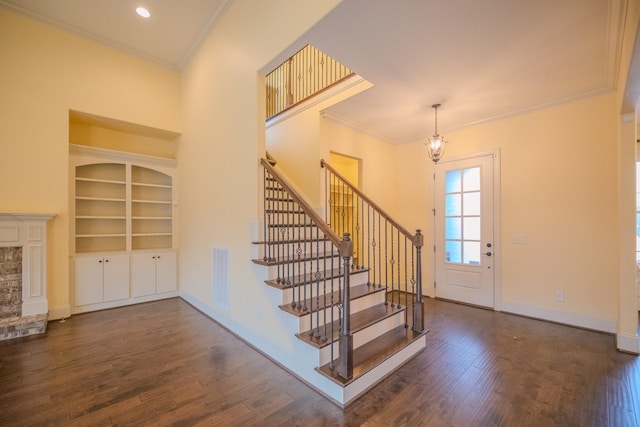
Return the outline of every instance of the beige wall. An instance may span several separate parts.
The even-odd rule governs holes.
[[[265,336],[270,333],[286,334],[278,325],[277,313],[259,274],[260,267],[254,267],[250,261],[253,255],[251,242],[258,237],[253,231],[258,218],[259,160],[265,153],[265,113],[264,76],[258,75],[260,70],[335,5],[338,1],[320,2],[289,0],[236,0],[230,7],[183,72],[183,109],[184,128],[178,153],[179,191],[180,266],[179,279],[182,294],[191,302],[241,335]],[[213,302],[211,254],[213,246],[229,250],[230,306],[227,310]]]
[[[501,241],[495,250],[501,257],[502,302],[504,310],[533,312],[545,316],[561,313],[581,317],[610,328],[615,322],[617,310],[617,174],[615,93],[596,96],[446,133],[449,142],[446,157],[465,156],[496,149],[500,149],[501,191]],[[404,202],[398,202],[410,221],[420,222],[416,212],[428,213],[432,206],[432,196],[422,180],[428,181],[434,166],[420,159],[427,157],[422,141],[398,147],[397,188],[415,188],[420,197],[413,199],[407,194],[403,195]],[[525,245],[513,245],[510,240],[513,234],[526,234],[529,242]],[[407,171],[426,166],[427,172],[418,173],[419,181]],[[555,290],[564,290],[565,302],[555,302]],[[431,284],[433,280],[429,269],[424,283]],[[430,237],[433,230],[430,225],[426,231]]]
[[[361,159],[361,179],[360,188],[380,206],[392,216],[395,212],[394,205],[395,201],[394,192],[396,187],[394,162],[389,159],[394,159],[394,146],[381,140],[354,130],[329,119],[322,119],[320,132],[321,154],[324,159],[328,160],[332,151],[341,154]]]
[[[278,165],[287,175],[290,179],[294,180],[301,192],[308,197],[313,206],[321,206],[323,202],[322,185],[322,172],[320,168],[320,159],[328,160],[333,146],[342,143],[339,135],[334,137],[331,133],[333,128],[325,123],[330,122],[322,118],[322,111],[330,106],[365,90],[369,89],[372,85],[358,76],[354,76],[346,81],[326,91],[283,114],[275,120],[271,122],[266,130],[266,139],[267,151],[278,161]]]
[[[164,139],[148,136],[81,123],[70,121],[69,126],[69,143],[74,144],[120,151],[145,155],[172,159],[176,159],[179,136],[172,140]]]
[[[46,212],[58,215],[48,225],[48,288],[49,306],[54,315],[69,309],[69,244],[68,179],[69,109],[77,110],[176,132],[180,132],[180,77],[178,73],[122,53],[0,7],[0,55],[2,62],[0,69],[0,127],[3,137],[0,148],[0,212]]]

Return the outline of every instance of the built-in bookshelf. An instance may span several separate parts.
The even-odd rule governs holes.
[[[124,153],[115,154],[108,150],[88,150],[88,155],[81,155],[87,150],[83,148],[76,148],[81,154],[73,158],[75,164],[73,172],[74,187],[75,235],[75,253],[147,250],[174,248],[174,223],[175,195],[173,168],[143,164],[147,156],[129,156]]]
[[[161,172],[145,167],[133,165],[131,172],[132,179],[131,188],[132,250],[167,248],[172,247],[172,226],[173,222],[172,209],[172,177]]]
[[[76,252],[115,251],[126,251],[127,192],[126,165],[113,163],[77,165],[75,176],[75,228]]]

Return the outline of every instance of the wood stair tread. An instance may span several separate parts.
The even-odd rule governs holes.
[[[313,307],[314,311],[308,310],[303,310],[297,307],[293,308],[291,304],[284,304],[279,306],[279,308],[295,316],[301,317],[310,313],[315,313],[318,309],[322,309],[338,304],[339,298],[339,291],[335,291],[333,294],[333,304],[332,301],[332,294],[328,293],[325,300],[324,295],[320,295],[320,304],[317,304],[316,297],[307,299],[301,303],[301,307]],[[350,289],[350,300],[354,300],[371,294],[384,291],[384,288],[376,288],[374,289],[366,284],[351,286]]]
[[[353,359],[353,379],[347,380],[339,376],[337,369],[339,365],[339,357],[334,362],[334,366],[333,370],[329,364],[327,364],[315,369],[341,386],[346,386],[365,374],[430,331],[426,330],[421,332],[415,332],[409,327],[399,326],[354,350]]]
[[[309,273],[292,277],[289,283],[280,283],[275,279],[271,279],[265,280],[265,283],[270,286],[275,287],[279,289],[285,289],[292,288],[294,283],[297,285],[305,285],[316,282],[315,272],[311,272]],[[342,274],[341,270],[337,269],[323,271],[320,280],[321,281],[326,278],[326,279],[339,278]],[[357,270],[351,270],[351,275],[361,273],[369,270],[364,268]]]
[[[350,317],[351,332],[354,334],[372,325],[407,309],[405,306],[391,306],[391,304],[381,303],[352,314]],[[331,337],[333,337],[333,341],[337,341],[340,328],[338,320],[330,324],[333,334],[332,336],[329,330],[327,339],[323,339],[323,337],[312,334],[308,331],[296,334],[299,339],[317,348],[322,348],[329,345],[332,342]]]
[[[330,241],[327,237],[321,236],[323,237],[311,237],[304,239],[275,240],[269,241],[266,242],[262,240],[257,241],[253,241],[252,244],[259,245],[267,244],[268,245],[291,244],[294,243],[319,242]]]

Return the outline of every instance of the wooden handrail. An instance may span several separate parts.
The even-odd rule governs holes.
[[[317,226],[334,245],[339,248],[341,256],[347,256],[349,245],[345,245],[343,241],[325,222],[321,217],[304,199],[299,193],[286,183],[286,182],[275,170],[271,165],[269,160],[262,158],[261,163],[288,193]]]
[[[389,223],[397,229],[416,245],[416,236],[403,227],[394,220],[378,205],[357,188],[351,185],[348,180],[337,171],[328,163],[324,159],[320,159],[321,167],[326,168],[339,178],[355,193],[379,213]]]

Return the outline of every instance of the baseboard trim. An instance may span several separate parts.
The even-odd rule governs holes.
[[[617,349],[620,351],[633,354],[640,355],[640,340],[637,335],[617,334],[616,340],[617,342]]]
[[[616,320],[614,319],[593,316],[577,313],[565,312],[539,307],[520,304],[506,301],[502,301],[502,312],[510,313],[524,316],[563,324],[592,330],[601,332],[612,333],[616,333]]]

